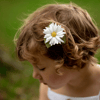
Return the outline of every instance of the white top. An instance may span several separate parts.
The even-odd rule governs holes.
[[[48,98],[51,100],[100,100],[100,91],[99,94],[95,96],[85,97],[72,97],[60,94],[57,93],[53,91],[49,88],[48,89]],[[98,66],[100,66],[99,64]]]
[[[100,94],[99,92],[99,94],[95,96],[85,97],[72,97],[60,94],[57,93],[52,91],[49,87],[48,90],[48,98],[51,100],[100,100],[99,98]]]

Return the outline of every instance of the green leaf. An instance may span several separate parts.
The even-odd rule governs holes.
[[[44,42],[47,48],[51,47],[52,46],[48,43],[50,42],[45,43],[46,39],[44,37]]]
[[[48,48],[52,46],[48,43],[46,43],[46,47]]]
[[[64,42],[65,44],[66,40],[66,36],[65,35],[62,39]]]

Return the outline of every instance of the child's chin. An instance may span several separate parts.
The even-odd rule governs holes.
[[[53,86],[50,86],[48,85],[49,88],[54,89],[58,89],[62,87]]]
[[[48,84],[44,83],[42,84],[46,85]]]

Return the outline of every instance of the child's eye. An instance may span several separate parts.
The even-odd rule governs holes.
[[[46,69],[44,68],[40,69],[38,70],[44,71]]]

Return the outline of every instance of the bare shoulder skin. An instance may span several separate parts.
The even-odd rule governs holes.
[[[39,100],[49,100],[47,96],[48,86],[43,84],[42,82],[40,85],[40,91],[39,89],[40,95],[39,96]]]

